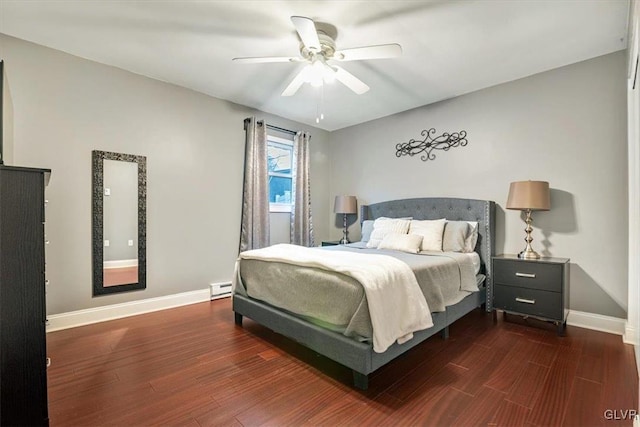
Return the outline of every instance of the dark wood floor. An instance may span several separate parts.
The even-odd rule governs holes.
[[[48,373],[51,426],[145,425],[221,426],[288,425],[460,425],[551,426],[632,425],[632,421],[609,421],[604,418],[605,409],[615,410],[638,409],[638,380],[632,346],[623,344],[620,337],[568,326],[566,338],[555,337],[553,327],[540,323],[538,328],[501,320],[494,324],[490,315],[475,311],[452,325],[448,341],[435,336],[372,375],[368,392],[352,389],[350,371],[246,319],[243,329],[234,325],[229,298],[47,334],[48,352],[53,361]]]

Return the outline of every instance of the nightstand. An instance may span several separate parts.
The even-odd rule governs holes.
[[[321,246],[332,246],[339,245],[340,243],[340,241],[322,241]]]
[[[493,307],[505,312],[534,317],[556,323],[558,335],[564,335],[569,307],[569,258],[541,258],[537,260],[521,259],[514,255],[502,255],[492,258],[493,268],[493,286],[494,296]]]

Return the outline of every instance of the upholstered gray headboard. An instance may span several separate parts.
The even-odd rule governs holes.
[[[379,217],[389,217],[393,218],[404,217],[411,217],[418,220],[445,218],[449,220],[477,221],[479,234],[478,241],[475,249],[480,256],[482,264],[481,270],[487,277],[487,284],[492,285],[491,257],[495,254],[495,203],[491,201],[469,199],[447,198],[415,198],[389,201],[361,206],[361,221],[375,219]],[[487,293],[488,301],[491,301],[491,286],[488,286]]]

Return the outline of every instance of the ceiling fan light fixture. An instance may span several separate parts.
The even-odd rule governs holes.
[[[321,86],[323,84],[325,69],[324,63],[320,60],[316,60],[309,66],[307,75],[309,80],[308,81],[312,86],[317,87]]]
[[[335,80],[335,76],[336,70],[332,67],[327,64],[324,60],[320,59],[316,59],[313,63],[307,66],[306,71],[306,82],[310,84],[315,87],[319,87],[326,83],[333,83]]]

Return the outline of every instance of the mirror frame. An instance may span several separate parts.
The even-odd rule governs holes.
[[[93,297],[129,291],[146,289],[146,194],[147,190],[146,181],[146,157],[105,151],[92,150],[92,242],[93,264]],[[137,163],[138,169],[138,283],[127,284],[104,287],[103,257],[104,253],[103,233],[104,187],[104,160],[113,160]]]

